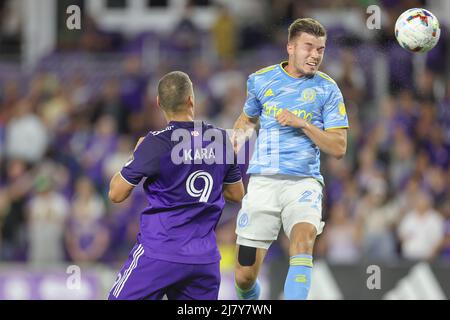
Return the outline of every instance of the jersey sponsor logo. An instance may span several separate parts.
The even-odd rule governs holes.
[[[186,191],[190,196],[195,198],[199,198],[199,202],[207,202],[210,196],[213,186],[213,179],[211,175],[207,172],[202,170],[198,170],[190,174],[186,181]],[[199,189],[195,188],[195,182],[199,179],[203,180],[204,183],[203,188]]]
[[[266,116],[271,116],[275,118],[276,117],[282,112],[284,108],[277,107],[277,105],[270,105],[267,102],[263,104],[264,111]],[[307,111],[303,109],[297,109],[293,110],[288,110],[290,111],[296,116],[303,119],[308,122],[310,123],[312,121],[313,117],[312,113]]]

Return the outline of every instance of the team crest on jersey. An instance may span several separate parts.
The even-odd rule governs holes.
[[[302,99],[305,101],[310,102],[314,102],[316,97],[316,92],[315,90],[311,88],[307,88],[302,91]]]
[[[238,225],[241,229],[242,228],[246,227],[249,223],[249,218],[247,213],[242,213],[239,218],[238,221]]]

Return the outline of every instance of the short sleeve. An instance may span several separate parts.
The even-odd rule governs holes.
[[[242,180],[241,172],[240,169],[239,165],[235,164],[231,164],[233,165],[230,165],[224,180],[224,184],[233,184],[238,182]]]
[[[125,164],[120,173],[126,181],[133,185],[137,185],[145,177],[153,177],[160,173],[160,160],[162,156],[170,148],[166,141],[160,137],[154,136],[151,133],[146,136],[142,142],[134,152],[130,160]]]
[[[342,94],[338,87],[334,86],[329,96],[324,105],[323,114],[324,130],[330,129],[347,128],[349,127],[348,118]]]
[[[225,157],[225,163],[230,163],[227,161],[232,161],[232,164],[228,164],[226,169],[227,171],[224,178],[224,184],[232,184],[238,182],[242,180],[241,171],[239,166],[237,163],[237,157],[233,149],[230,138],[227,133],[228,132],[223,131],[225,141],[224,150],[225,153],[230,152],[232,152],[232,154],[227,154]]]
[[[259,117],[261,113],[262,108],[261,105],[258,100],[256,95],[255,82],[254,75],[250,75],[247,81],[247,96],[243,111],[247,116],[252,117]]]

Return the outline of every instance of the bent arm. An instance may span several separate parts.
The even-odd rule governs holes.
[[[238,182],[230,184],[224,184],[223,188],[223,192],[225,199],[232,202],[237,202],[235,203],[241,202],[244,196],[244,186],[242,180],[238,181]]]
[[[251,117],[247,116],[243,111],[236,121],[233,128],[233,135],[232,140],[234,149],[236,153],[239,151],[242,146],[251,136],[258,125],[259,121],[259,117]]]
[[[346,152],[347,144],[347,129],[339,128],[341,129],[336,129],[322,130],[318,128],[313,125],[308,123],[308,125],[302,131],[318,146],[320,150],[335,157],[339,159],[343,158]]]
[[[117,203],[123,202],[124,200],[128,198],[135,186],[130,183],[123,178],[124,177],[118,171],[113,177],[110,182],[109,198],[112,202]]]
[[[302,119],[296,116],[288,110],[283,110],[277,117],[277,121],[283,126],[289,126],[300,129],[318,146],[320,150],[337,158],[340,159],[345,155],[347,146],[347,128],[339,128],[322,130]]]

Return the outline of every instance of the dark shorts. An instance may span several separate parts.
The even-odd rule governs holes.
[[[165,294],[169,300],[217,300],[220,283],[220,262],[209,264],[184,264],[154,259],[146,256],[142,244],[136,244],[130,254],[126,262],[117,276],[116,280],[108,296],[108,300],[130,300],[153,299],[162,299]]]

